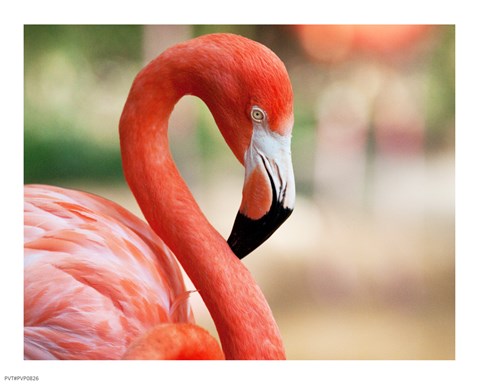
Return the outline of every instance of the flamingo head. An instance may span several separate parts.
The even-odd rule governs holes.
[[[228,239],[228,243],[233,252],[241,259],[260,245],[274,233],[293,211],[295,198],[295,187],[290,148],[291,136],[287,128],[288,133],[282,134],[269,123],[269,113],[259,105],[255,104],[251,109],[251,125],[252,133],[250,142],[244,153],[245,176],[241,204],[230,235]],[[293,124],[293,120],[289,124]]]
[[[234,253],[240,258],[244,257],[268,239],[290,215],[294,209],[295,187],[293,169],[291,159],[291,134],[293,126],[293,92],[287,71],[281,60],[270,50],[261,44],[239,36],[227,34],[206,35],[195,40],[202,45],[201,55],[197,62],[201,68],[196,73],[203,78],[199,83],[203,86],[190,91],[204,100],[211,111],[222,134],[232,151],[245,168],[245,175],[242,200],[228,243]]]

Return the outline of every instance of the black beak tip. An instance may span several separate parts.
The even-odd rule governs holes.
[[[236,217],[232,231],[227,241],[228,244],[237,257],[241,259],[246,256],[254,250],[270,237],[291,214],[293,210],[282,206],[278,206],[268,212],[262,217],[256,220],[251,219],[239,212]]]

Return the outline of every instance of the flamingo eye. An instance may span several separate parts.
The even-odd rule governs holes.
[[[262,122],[265,118],[265,112],[261,109],[257,107],[253,107],[251,111],[251,116],[254,121],[258,122]]]

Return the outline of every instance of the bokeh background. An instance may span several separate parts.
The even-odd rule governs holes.
[[[141,214],[123,179],[118,140],[118,121],[133,78],[142,66],[171,44],[208,32],[235,32],[268,45],[284,62],[291,76],[295,97],[295,122],[292,150],[298,198],[293,215],[264,245],[244,260],[265,294],[280,327],[289,359],[455,359],[455,152],[455,26],[443,25],[164,25],[160,26],[120,25],[27,25],[24,29],[25,84],[24,183],[48,183],[90,191],[112,199],[137,214]],[[220,232],[227,238],[241,200],[243,169],[229,152],[206,107],[197,98],[184,97],[175,108],[169,132],[172,152],[183,175],[205,213]],[[214,326],[198,294],[191,297],[198,322],[215,334]]]

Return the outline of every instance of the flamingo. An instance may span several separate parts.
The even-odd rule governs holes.
[[[24,304],[24,359],[286,359],[285,351],[279,330],[264,295],[240,259],[262,244],[287,218],[294,208],[295,190],[290,148],[293,119],[293,96],[291,84],[284,64],[272,51],[259,43],[234,34],[212,34],[198,37],[170,47],[144,67],[134,79],[119,122],[120,144],[124,174],[148,224],[115,203],[90,193],[43,185],[25,185]],[[168,147],[168,119],[177,101],[184,95],[196,95],[208,106],[226,142],[245,170],[241,204],[227,241],[216,231],[203,214],[176,168]],[[206,304],[217,329],[221,345],[207,331],[196,325],[177,260],[183,267]]]

